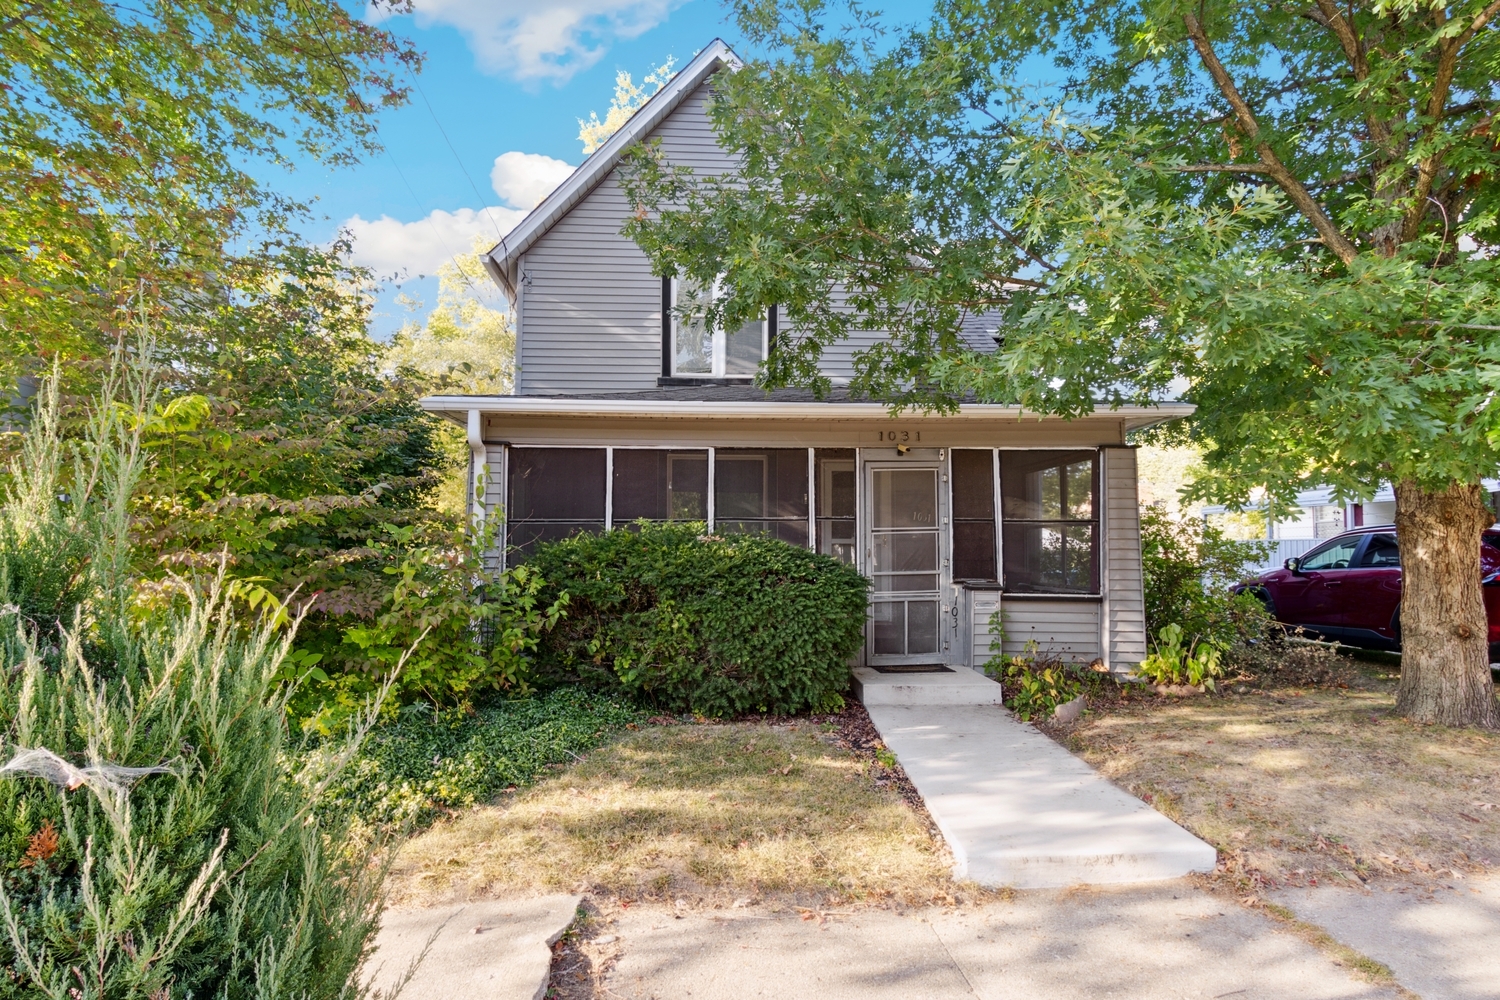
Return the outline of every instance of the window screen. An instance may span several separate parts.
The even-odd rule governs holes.
[[[707,520],[708,463],[706,451],[675,451],[648,449],[617,449],[613,452],[612,519],[617,528],[637,519],[660,521],[673,520]]]
[[[806,449],[720,449],[715,452],[714,475],[715,505],[715,531],[721,533],[763,533],[800,546],[807,546],[808,537],[808,453]]]
[[[856,562],[856,493],[855,453],[853,449],[820,449],[815,452],[817,550],[852,565]]]
[[[523,553],[531,551],[538,543],[567,537],[578,532],[600,530],[604,527],[606,462],[604,449],[512,448],[509,453],[509,485],[507,501],[506,540],[508,547]]]
[[[1002,509],[1002,544],[1005,590],[1021,593],[1098,593],[1097,524],[1097,451],[1001,451],[1000,458]]]
[[[995,490],[994,454],[991,450],[955,449],[952,454],[953,576],[955,580],[996,581]]]

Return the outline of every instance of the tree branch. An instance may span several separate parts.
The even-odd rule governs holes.
[[[1467,29],[1440,46],[1436,70],[1425,113],[1427,120],[1422,129],[1423,138],[1431,138],[1444,116],[1446,103],[1456,71],[1460,51],[1500,10],[1500,0],[1495,0],[1478,14]],[[1402,226],[1402,240],[1409,241],[1416,238],[1428,210],[1428,201],[1442,158],[1441,151],[1435,150],[1417,163],[1417,181]],[[1446,20],[1446,13],[1439,7],[1434,10],[1434,16],[1439,28]]]
[[[1206,68],[1235,113],[1240,128],[1254,145],[1266,174],[1286,192],[1293,203],[1309,221],[1328,247],[1345,263],[1352,262],[1358,253],[1357,248],[1338,228],[1297,177],[1286,167],[1269,143],[1260,138],[1260,129],[1253,113],[1240,94],[1232,78],[1217,57],[1197,17],[1188,11],[1183,16],[1188,33]]]
[[[1194,173],[1230,173],[1268,175],[1269,171],[1265,166],[1254,164],[1194,164],[1171,167],[1170,169],[1177,172]]]

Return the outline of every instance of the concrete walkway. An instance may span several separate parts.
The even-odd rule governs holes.
[[[904,915],[872,909],[803,920],[798,913],[728,910],[676,914],[666,907],[637,906],[617,914],[600,929],[596,963],[615,962],[605,981],[609,995],[632,1000],[742,1000],[766,996],[784,1000],[944,1000],[975,997],[985,1000],[1080,1000],[1109,997],[1137,1000],[1372,1000],[1396,997],[1395,991],[1356,981],[1327,957],[1262,916],[1179,883],[1081,892],[1023,893],[1010,902],[950,911],[926,909]]]
[[[525,899],[488,900],[428,909],[392,910],[385,912],[366,973],[366,984],[387,998],[408,974],[411,979],[398,994],[404,1000],[447,1000],[460,997],[487,1000],[540,1000],[547,990],[551,959],[550,947],[575,919],[580,896],[556,895]]]
[[[1153,881],[1214,870],[1216,850],[1111,783],[1034,727],[1019,722],[999,704],[1000,685],[977,673],[882,675],[861,667],[854,674],[871,720],[912,781],[954,854],[954,876],[988,885],[1039,888]]]
[[[1500,941],[1500,876],[1450,882],[1454,888],[1432,892],[1413,888],[1388,892],[1326,887],[1276,892],[1275,900],[1293,911],[1299,918],[1320,925],[1341,942],[1390,967],[1399,982],[1429,1000],[1500,1000],[1500,958],[1496,954]]]

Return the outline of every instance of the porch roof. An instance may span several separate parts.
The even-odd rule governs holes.
[[[735,420],[864,420],[890,416],[888,404],[850,397],[846,389],[834,389],[821,401],[806,389],[763,390],[752,385],[706,385],[674,387],[628,393],[557,395],[441,395],[422,398],[423,409],[465,425],[470,414],[562,419],[624,417],[676,420],[730,419]],[[1122,423],[1127,432],[1191,415],[1196,407],[1187,403],[1165,402],[1152,406],[1126,406],[1098,409],[1073,421],[1104,420]],[[1014,405],[965,403],[954,414],[911,410],[901,413],[902,420],[1033,420],[1063,424],[1065,418],[1039,414]]]

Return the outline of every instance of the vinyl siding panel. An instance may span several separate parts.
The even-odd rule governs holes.
[[[1103,481],[1104,555],[1106,663],[1113,671],[1125,672],[1137,665],[1147,654],[1137,483],[1136,450],[1128,447],[1103,448]]]
[[[993,613],[1000,605],[1001,594],[997,591],[970,591],[968,594],[970,601],[971,643],[968,664],[977,670],[996,653],[990,648],[995,634],[990,630],[990,619]]]
[[[1100,658],[1100,604],[1093,601],[1012,599],[1001,602],[1006,632],[1002,649],[1008,655],[1024,655],[1030,643],[1035,642],[1038,653],[1055,655],[1069,662],[1088,663]]]
[[[619,232],[631,211],[615,170],[527,251],[520,261],[518,394],[545,394],[654,389],[661,369],[661,285],[641,250]],[[659,138],[669,161],[703,172],[721,172],[734,166],[716,140],[703,106],[711,94],[705,82],[653,131],[647,140]]]

